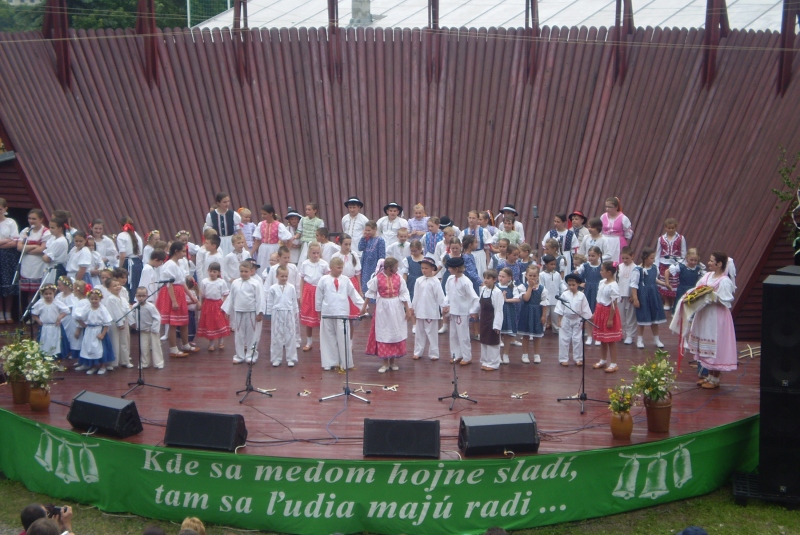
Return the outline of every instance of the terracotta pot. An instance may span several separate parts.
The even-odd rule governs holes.
[[[31,388],[29,382],[22,380],[10,379],[11,389],[12,387],[13,403],[16,404],[27,404],[29,400]]]
[[[612,413],[610,423],[611,432],[614,439],[621,440],[630,440],[633,428],[633,419],[629,411],[617,412]]]
[[[45,412],[49,410],[51,400],[49,391],[42,388],[35,387],[30,389],[30,399],[29,401],[31,409],[36,412]]]
[[[644,403],[646,410],[647,423],[648,431],[658,433],[669,433],[672,403],[672,397],[670,392],[663,400],[654,401],[646,397],[644,399]]]

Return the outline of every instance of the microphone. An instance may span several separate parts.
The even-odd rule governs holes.
[[[175,278],[170,278],[168,279],[157,281],[157,284],[162,284],[173,283],[175,282]]]
[[[554,297],[559,301],[566,304],[569,304],[569,301],[564,298],[559,294]]]
[[[538,207],[536,204],[533,208],[533,215],[534,219],[538,219],[539,217]]]

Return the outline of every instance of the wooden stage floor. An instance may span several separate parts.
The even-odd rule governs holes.
[[[541,435],[540,453],[568,452],[627,445],[612,439],[608,424],[610,412],[605,404],[588,402],[586,413],[581,416],[578,401],[556,402],[557,398],[577,394],[582,370],[574,365],[566,368],[557,363],[557,337],[548,331],[542,342],[542,364],[521,364],[521,347],[511,347],[511,363],[494,372],[483,372],[477,362],[479,343],[473,341],[474,364],[459,368],[459,390],[480,401],[476,404],[457,400],[452,412],[448,410],[450,399],[439,402],[436,398],[452,393],[452,368],[448,359],[412,361],[410,354],[400,360],[400,371],[378,373],[379,359],[363,355],[370,319],[357,323],[353,348],[357,369],[350,373],[350,382],[397,385],[397,392],[370,385],[369,405],[354,399],[319,402],[320,397],[341,392],[345,375],[321,370],[318,340],[309,353],[298,350],[300,361],[296,368],[272,367],[268,358],[270,337],[265,329],[259,348],[261,358],[253,369],[253,385],[262,388],[276,388],[273,399],[252,393],[242,406],[234,392],[244,387],[247,365],[232,365],[233,339],[228,339],[225,351],[209,353],[204,350],[185,359],[167,359],[164,370],[145,369],[145,381],[172,388],[171,392],[146,387],[131,394],[144,425],[144,432],[127,440],[134,443],[160,445],[164,437],[167,412],[171,408],[243,415],[249,432],[248,445],[240,453],[286,457],[341,459],[362,459],[363,418],[441,420],[442,459],[456,458],[458,428],[460,416],[534,412]],[[695,387],[696,371],[685,364],[675,389],[670,437],[730,423],[759,412],[759,360],[741,359],[738,372],[723,374],[721,389],[706,390]],[[127,391],[127,382],[136,381],[138,370],[122,368],[101,376],[90,376],[69,370],[52,388],[52,399],[67,403],[83,389],[116,397]],[[654,349],[648,332],[645,350],[619,344],[619,372],[610,375],[590,367],[586,371],[588,397],[606,400],[607,390],[621,378],[632,379],[631,366],[644,360]],[[13,404],[9,386],[0,386],[0,407],[53,426],[69,429],[66,406],[52,404],[49,413],[39,414]],[[645,426],[643,406],[633,408],[635,420],[632,444],[665,439],[666,435],[649,433]],[[662,340],[676,357],[678,338],[662,326]],[[598,360],[600,347],[585,347],[589,366]],[[447,355],[448,335],[440,335],[441,355]],[[136,334],[132,335],[132,355],[138,355]],[[512,399],[512,392],[527,392],[521,399]],[[409,334],[409,351],[413,346],[413,335]],[[297,396],[306,389],[311,396]]]

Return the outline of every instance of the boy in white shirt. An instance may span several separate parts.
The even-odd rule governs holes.
[[[385,216],[380,218],[376,223],[378,232],[377,236],[384,239],[388,255],[388,248],[398,241],[398,233],[401,228],[408,230],[409,226],[407,220],[401,217],[402,210],[402,206],[395,202],[391,202],[384,207]]]
[[[359,308],[363,306],[364,300],[358,293],[349,278],[341,276],[345,264],[341,258],[332,258],[329,265],[330,273],[322,277],[318,283],[315,298],[315,309],[321,315],[320,332],[321,361],[323,369],[327,371],[335,367],[342,369],[353,367],[352,350],[352,344],[350,340],[350,320],[336,319],[350,316],[350,299]],[[334,316],[338,318],[325,317]]]
[[[365,224],[370,220],[364,214],[359,213],[363,206],[363,202],[355,196],[351,196],[343,203],[348,210],[348,214],[342,218],[342,226],[343,232],[351,236],[353,244],[357,245],[363,236]],[[353,253],[360,257],[360,252],[354,249]]]
[[[224,263],[224,256],[219,249],[221,242],[221,238],[215,234],[207,238],[203,246],[207,254],[197,256],[196,263],[196,275],[197,279],[202,280],[208,276],[208,266],[215,261],[221,265]]]
[[[577,366],[583,366],[582,331],[581,318],[590,319],[593,314],[585,295],[580,291],[579,286],[583,281],[579,275],[570,273],[565,277],[569,291],[562,293],[554,311],[561,316],[559,320],[559,363],[563,366],[569,366],[569,352],[571,343],[573,351],[573,359]]]
[[[630,280],[633,269],[636,267],[633,261],[633,252],[630,246],[626,246],[621,249],[621,258],[622,262],[618,267],[617,275],[620,293],[619,311],[623,330],[624,340],[624,344],[629,345],[633,343],[633,338],[637,332],[636,310],[630,298],[631,297]]]
[[[243,234],[235,234],[231,239],[233,250],[224,257],[224,261],[221,263],[223,280],[230,286],[233,281],[239,277],[239,266],[242,262],[251,258],[249,251],[245,248],[246,240]],[[205,272],[202,277],[197,276],[201,280],[207,276]],[[205,265],[211,265],[207,263]]]
[[[321,227],[316,230],[316,239],[321,247],[321,256],[324,261],[329,262],[333,255],[340,250],[339,246],[329,240],[329,233],[328,229],[324,227]]]
[[[261,322],[264,316],[265,302],[262,282],[251,278],[255,263],[251,260],[246,260],[239,267],[240,278],[232,284],[228,297],[221,307],[231,323],[231,328],[235,334],[235,348],[236,352],[233,358],[233,364],[256,362],[258,358],[258,352],[255,348],[260,340],[261,330]]]
[[[147,301],[148,292],[146,288],[138,287],[135,296],[138,310],[134,310],[128,317],[131,325],[140,332],[140,350],[141,368],[149,367],[151,357],[154,368],[161,369],[165,366],[159,336],[161,317],[155,305]]]
[[[143,267],[140,278],[139,285],[147,290],[147,302],[155,304],[160,287],[158,283],[159,277],[159,270],[166,260],[166,253],[161,250],[154,250],[151,254],[148,262]]]
[[[403,264],[404,260],[411,254],[410,249],[410,244],[408,241],[409,232],[407,228],[400,228],[397,232],[397,240],[394,244],[386,246],[386,257],[392,257],[398,260],[398,274],[403,275],[407,273],[407,270],[404,271]]]
[[[427,255],[420,262],[423,275],[416,280],[411,307],[416,328],[413,359],[418,360],[423,353],[427,344],[429,348],[428,355],[431,360],[439,360],[438,327],[438,322],[440,315],[440,308],[443,304],[445,298],[440,279],[436,277],[437,266],[435,259]]]
[[[603,253],[601,258],[601,262],[612,260],[611,255],[607,252],[610,250],[605,238],[602,236],[602,221],[598,218],[593,218],[588,221],[587,228],[590,234],[584,238],[578,249],[578,253],[586,257],[590,248],[594,246],[599,247]]]
[[[274,367],[280,366],[285,349],[286,360],[288,367],[294,367],[297,362],[298,330],[298,317],[299,311],[296,287],[288,282],[289,276],[289,269],[286,264],[279,264],[269,272],[277,280],[268,290],[266,296],[266,312],[271,324],[270,359]],[[288,262],[289,253],[288,248],[285,253]]]

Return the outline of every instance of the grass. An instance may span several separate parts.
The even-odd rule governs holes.
[[[690,525],[698,525],[704,527],[710,535],[800,535],[800,511],[787,509],[778,505],[752,500],[744,508],[735,504],[730,487],[726,486],[709,495],[609,517],[515,532],[515,535],[639,535],[673,534]],[[176,534],[180,526],[168,522],[154,521],[136,516],[105,514],[94,508],[67,502],[75,510],[73,524],[77,535],[139,535],[147,524],[159,525],[170,535]],[[17,534],[20,530],[19,513],[23,507],[31,503],[63,503],[47,496],[31,492],[19,483],[8,480],[0,480],[0,534]],[[247,532],[238,529],[215,526],[207,526],[207,535],[225,535]]]

